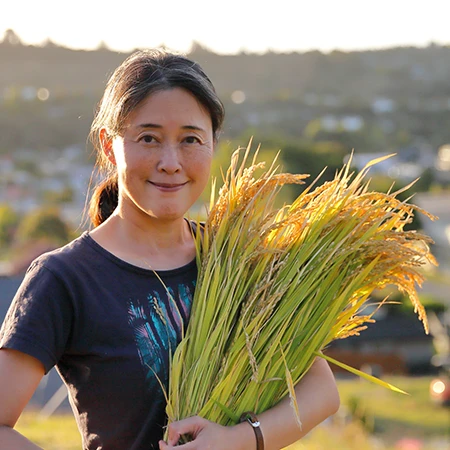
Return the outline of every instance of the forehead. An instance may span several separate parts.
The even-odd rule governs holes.
[[[212,123],[210,115],[208,111],[191,93],[184,89],[178,88],[173,88],[152,93],[138,105],[136,109],[129,115],[129,125],[138,125],[141,123],[154,123],[162,126],[177,122],[181,125],[185,125],[193,121],[202,125],[212,127]]]

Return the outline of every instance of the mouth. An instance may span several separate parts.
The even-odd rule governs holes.
[[[163,191],[175,191],[180,189],[185,186],[188,182],[180,183],[165,183],[153,182],[149,181],[150,184]]]

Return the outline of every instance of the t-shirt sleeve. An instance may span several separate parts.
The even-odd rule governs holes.
[[[0,331],[0,348],[14,349],[35,357],[43,363],[46,373],[58,362],[65,350],[70,333],[73,313],[70,296],[64,284],[54,273],[39,262],[34,262],[28,270],[10,306]]]

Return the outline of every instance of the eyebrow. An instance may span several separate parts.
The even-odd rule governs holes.
[[[158,124],[148,123],[145,123],[137,125],[137,128],[143,129],[146,128],[155,128],[159,129],[163,128],[163,126]],[[202,128],[195,125],[185,125],[181,127],[182,129],[198,131],[204,132],[206,131]]]

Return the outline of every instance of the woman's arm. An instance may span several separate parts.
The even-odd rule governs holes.
[[[13,429],[20,415],[32,396],[44,374],[44,368],[42,363],[35,358],[15,350],[5,349],[0,349],[0,450],[12,449],[23,450],[35,450],[40,448]]]
[[[326,361],[318,357],[312,366],[295,388],[302,426],[301,430],[296,420],[288,396],[272,408],[258,415],[263,436],[265,450],[279,450],[295,442],[305,436],[308,432],[327,418],[337,412],[340,404],[339,396],[334,376]],[[216,450],[256,450],[256,438],[253,430],[247,422],[231,427],[223,427],[199,417],[192,417],[169,425],[169,443],[160,442],[160,450],[167,450],[178,448],[185,450],[206,450],[212,448]],[[194,438],[193,442],[177,447],[178,440],[181,435],[190,433]]]
[[[269,410],[259,415],[265,443],[265,450],[273,450],[285,447],[300,439],[316,426],[338,411],[340,403],[339,396],[334,376],[327,362],[321,358],[317,358],[310,369],[296,386],[295,390],[302,424],[301,430],[297,423],[288,397]]]

